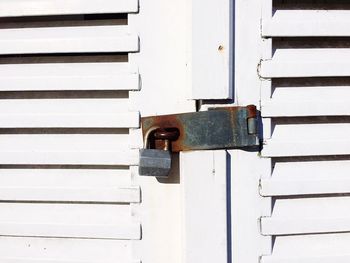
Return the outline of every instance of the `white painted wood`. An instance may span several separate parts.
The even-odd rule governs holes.
[[[69,205],[63,204],[22,204],[2,203],[0,207],[1,214],[0,219],[0,235],[5,236],[57,237],[78,238],[99,238],[122,239],[140,239],[140,225],[132,219],[129,207],[120,205],[99,205],[73,204]]]
[[[299,86],[294,85],[296,84],[286,82],[282,85],[278,83],[276,88],[275,86],[270,100],[288,102],[288,100],[295,103],[298,102],[304,103],[303,102],[307,101],[311,103],[314,102],[323,103],[328,100],[329,102],[336,101],[340,101],[345,100],[341,97],[350,95],[350,86],[343,82],[340,81],[336,84],[339,86],[333,85],[325,85],[328,83],[326,81],[318,80],[315,86],[307,86],[307,83],[315,83],[311,78],[309,81]],[[323,83],[323,86],[320,85]]]
[[[231,196],[230,200],[231,204],[231,262],[239,263],[243,262],[255,263],[259,262],[260,255],[271,254],[271,237],[261,235],[258,223],[258,219],[262,216],[269,216],[271,209],[271,198],[261,198],[258,191],[259,178],[265,174],[269,173],[270,166],[268,161],[260,158],[256,152],[252,152],[239,150],[229,150],[230,157],[229,161],[231,173],[231,181],[230,186]],[[261,17],[262,13],[271,13],[272,9],[268,7],[272,2],[271,0],[255,1],[235,0],[234,5],[234,32],[235,43],[234,50],[234,66],[231,70],[234,74],[234,104],[243,106],[250,104],[261,105],[260,88],[263,84],[257,73],[257,68],[263,56],[272,51],[265,52],[262,46],[263,42],[261,38]]]
[[[139,76],[137,72],[131,70],[128,63],[62,63],[46,64],[26,64],[0,65],[0,80],[2,84],[0,88],[1,91],[38,91],[67,90],[137,90],[140,88],[139,81]]]
[[[32,262],[47,263],[96,263],[101,261],[80,261],[62,260],[45,260],[31,259],[27,259],[9,258],[0,258],[1,261],[2,259],[2,262],[9,263],[22,263],[27,262],[34,263]],[[134,261],[129,261],[127,262],[138,263],[142,263],[138,260]],[[122,261],[117,261],[120,262]]]
[[[100,115],[102,114],[31,114],[25,114],[21,115],[9,114],[10,115],[1,114],[0,117],[1,128],[114,128],[137,127],[139,126],[139,112],[130,113],[108,114]]]
[[[141,1],[140,13],[128,15],[128,25],[131,31],[139,34],[141,43],[140,53],[129,53],[129,63],[138,67],[142,81],[142,87],[140,91],[130,93],[130,109],[134,111],[140,111],[142,116],[148,116],[195,111],[195,101],[189,100],[192,87],[188,79],[189,57],[187,53],[187,33],[191,28],[186,16],[187,6],[190,2],[186,0],[166,1]],[[135,215],[139,217],[142,224],[142,240],[134,242],[133,256],[145,263],[150,262],[154,263],[159,262],[176,263],[183,262],[183,224],[182,181],[179,182],[178,158],[174,155],[174,167],[171,176],[168,180],[158,180],[153,178],[138,176],[138,167],[131,167],[133,174],[132,179],[134,184],[141,186],[142,194],[142,203],[133,205]],[[137,136],[132,138],[132,147],[138,146],[141,138],[141,132],[129,133]]]
[[[0,135],[0,163],[3,164],[56,164],[79,165],[130,165],[138,163],[138,150],[133,150],[129,149],[128,134],[35,134],[17,134],[15,135]]]
[[[28,262],[32,263],[36,262],[45,263],[112,263],[133,263],[132,250],[130,241],[111,240],[73,239],[37,238],[1,237],[0,242],[1,246],[0,251],[1,256],[0,258],[1,262],[7,260],[11,263],[21,263]]]
[[[120,0],[116,1],[110,0],[102,0],[97,3],[92,0],[45,0],[47,1],[39,0],[2,0],[0,3],[0,17],[36,16],[51,15],[59,15],[82,14],[116,13],[133,12],[138,12],[138,0]]]
[[[346,86],[345,87],[331,86],[322,87],[318,86],[314,87],[297,87],[290,86],[286,87],[276,87],[272,95],[272,98],[265,100],[262,104],[262,117],[282,117],[305,116],[342,116],[350,114],[350,106],[349,108],[350,101],[348,98],[350,94],[350,88]]]
[[[273,52],[272,59],[266,58],[261,64],[259,75],[266,79],[281,78],[308,78],[304,86],[300,81],[297,86],[291,81],[273,81],[272,94],[268,96],[270,90],[264,87],[262,102],[262,116],[267,118],[263,123],[271,126],[272,136],[267,135],[262,155],[268,157],[316,156],[329,155],[347,155],[346,145],[347,137],[343,131],[347,131],[347,122],[345,118],[335,123],[323,117],[324,123],[318,124],[307,118],[292,119],[295,117],[322,116],[345,116],[349,114],[347,96],[349,92],[345,82],[328,84],[320,79],[310,79],[314,77],[348,77],[350,72],[346,72],[349,49],[343,48],[314,48],[292,47],[280,48],[277,43],[275,47],[266,47]],[[348,161],[329,161],[331,160],[302,162],[291,159],[279,162],[277,158],[271,177],[263,177],[260,182],[260,195],[268,197],[274,196],[273,211],[271,217],[262,217],[261,222],[262,235],[275,236],[271,253],[261,258],[262,263],[337,262],[346,262],[350,259],[347,250],[332,252],[334,248],[343,246],[347,239],[343,232],[349,231],[347,207],[348,197],[320,197],[316,195],[349,193],[349,182],[347,176]],[[346,28],[348,10],[277,10],[269,3],[266,8],[274,11],[272,16],[263,16],[262,33],[264,37],[284,37],[347,36],[350,31]],[[332,232],[342,233],[328,238],[326,233]],[[297,198],[288,197],[293,195],[304,196]],[[321,247],[320,239],[326,242]],[[314,195],[311,199],[303,195]]]
[[[0,258],[1,262],[8,263],[24,263],[26,262],[33,263],[37,262],[42,263],[96,263],[101,261],[81,261],[63,260],[52,260],[30,259],[25,259],[17,258],[13,257],[15,258]],[[142,263],[139,261],[129,261],[127,262],[138,263]],[[120,262],[122,261],[117,261]]]
[[[275,218],[262,218],[262,235],[286,235],[299,234],[322,233],[327,233],[348,232],[350,227],[349,223],[349,217],[330,219],[329,218],[323,219],[317,218],[315,215],[315,218],[306,219],[302,218],[301,219]]]
[[[275,125],[271,139],[266,140],[262,151],[262,155],[267,157],[290,156],[329,155],[345,155],[349,153],[347,145],[348,138],[348,134],[350,127],[349,123],[332,123],[314,124],[302,123],[300,124],[279,124]]]
[[[265,37],[312,37],[316,36],[331,37],[350,36],[350,32],[349,28],[350,24],[350,18],[349,20],[350,10],[279,10],[277,9],[271,18],[266,17],[262,29],[262,35]]]
[[[0,205],[1,216],[0,217],[0,222],[4,223],[27,224],[35,224],[51,222],[53,224],[75,224],[80,222],[84,225],[113,225],[116,221],[123,222],[127,222],[131,217],[131,210],[130,206],[122,204],[107,204],[103,205],[97,204],[87,204],[73,203],[69,204],[53,203],[10,203],[2,202]]]
[[[348,175],[350,168],[350,161],[309,161],[307,162],[277,162],[274,166],[271,178],[265,178],[261,180],[261,186],[260,193],[264,196],[280,196],[303,195],[326,194],[331,194],[350,193],[350,179]]]
[[[42,263],[95,263],[92,261],[74,261],[68,260],[70,261],[64,260],[49,260],[33,259],[24,259],[14,257],[12,258],[0,258],[1,262],[8,263],[24,263],[26,262],[33,263],[37,262]]]
[[[4,165],[73,165],[134,165],[138,164],[138,151],[126,150],[118,150],[106,152],[99,152],[95,151],[87,152],[76,152],[72,151],[54,152],[37,152],[28,150],[26,151],[12,151],[4,152],[0,154],[0,163]]]
[[[348,241],[349,243],[349,233],[343,233],[341,234],[333,234],[311,235],[280,236],[277,236],[274,243],[274,251],[272,256],[266,256],[262,257],[262,262],[267,263],[279,263],[286,262],[290,263],[309,262],[315,263],[338,262],[342,263],[349,258]]]
[[[128,168],[98,169],[57,169],[14,169],[16,168],[8,169],[2,168],[0,171],[0,179],[2,187],[15,188],[32,188],[36,187],[41,188],[51,188],[55,187],[60,188],[89,188],[102,189],[110,187],[114,187],[131,185],[131,172]]]
[[[137,112],[139,107],[143,108],[142,115],[149,114],[150,110],[144,110],[149,107],[154,112],[160,113],[168,110],[173,112],[184,111],[191,111],[195,108],[193,102],[184,100],[185,87],[184,74],[186,70],[183,59],[184,55],[182,47],[182,31],[189,26],[180,19],[184,9],[184,1],[177,1],[173,3],[156,1],[143,4],[143,13],[134,17],[141,17],[141,21],[138,21],[139,28],[133,28],[132,32],[139,32],[146,40],[142,46],[142,54],[135,54],[138,63],[131,63],[137,66],[141,65],[140,73],[142,74],[143,82],[146,86],[145,91],[138,101],[130,99],[133,112]],[[143,262],[164,262],[161,260],[148,260],[152,257],[156,258],[162,255],[169,262],[178,262],[181,255],[181,244],[176,237],[181,236],[180,229],[180,203],[179,186],[175,184],[160,184],[153,178],[141,178],[145,198],[141,212],[135,213],[137,217],[140,213],[143,217],[142,221],[150,222],[144,228],[144,237],[142,241],[133,243],[133,246],[152,247],[143,258]],[[63,261],[70,261],[102,263],[109,262],[140,262],[135,255],[123,257],[125,253],[130,253],[130,242],[125,243],[129,246],[119,250],[117,244],[112,252],[100,248],[104,243],[93,242],[84,247],[67,246],[58,253],[58,258]],[[126,146],[130,144],[128,137],[124,136],[125,143],[110,136],[102,141],[102,148],[98,142],[105,135],[101,134],[97,137],[87,137],[81,142],[88,145],[93,140],[95,145],[87,148],[97,156],[101,156],[101,151],[107,150],[110,159],[116,159],[115,152],[121,150],[128,156],[129,150]],[[29,141],[38,139],[40,148],[45,152],[53,146],[54,151],[58,149],[64,152],[68,144],[70,149],[77,148],[80,152],[81,146],[76,147],[69,144],[74,142],[78,135],[66,140],[61,147],[51,145],[46,147],[39,137],[47,137],[41,133],[40,136],[28,138]],[[98,257],[74,258],[69,250],[77,250],[73,253],[80,254],[89,253],[89,247],[97,246],[100,250]],[[155,101],[155,96],[146,95],[153,92],[157,93],[159,98],[163,92],[172,99],[157,101],[168,107],[159,107]],[[39,258],[43,249],[29,256],[23,256],[22,260]],[[125,86],[119,83],[115,84],[110,83],[107,87],[129,90],[129,88],[116,88]],[[18,256],[14,251],[0,258]],[[88,112],[100,112],[99,107],[88,110]],[[153,235],[163,236],[167,238],[152,239]],[[95,66],[91,66],[91,72],[85,75],[92,75]],[[154,179],[153,189],[147,188]],[[72,80],[67,80],[67,86],[71,86]],[[156,226],[157,231],[149,227],[152,224]],[[47,257],[50,261],[56,257],[51,255]],[[96,34],[100,27],[91,30]],[[121,107],[118,111],[110,111],[114,114],[120,112]],[[131,18],[127,23],[134,24]],[[35,149],[34,141],[30,146]],[[100,85],[94,85],[102,88],[104,82]],[[119,219],[114,217],[116,225]],[[111,76],[118,76],[111,71]],[[75,161],[77,156],[70,156]],[[162,246],[155,246],[158,241]],[[84,91],[84,83],[80,85]],[[172,37],[164,37],[169,35],[170,31]],[[89,84],[91,88],[93,91],[93,84]],[[115,104],[121,104],[116,99]],[[59,239],[63,242],[69,239]],[[162,248],[156,251],[154,247]],[[173,79],[174,71],[177,76]],[[155,54],[154,47],[158,47]],[[162,67],[153,67],[157,64]],[[55,136],[50,138],[55,141]],[[177,38],[175,42],[173,37]],[[144,103],[149,101],[153,103]]]
[[[207,0],[194,0],[192,3],[192,42],[191,55],[192,59],[191,63],[192,79],[192,99],[225,99],[232,98],[233,80],[232,72],[233,58],[232,54],[233,50],[233,37],[231,33],[233,29],[232,16],[233,18],[233,6],[232,1],[226,0],[219,0],[215,1]]]
[[[100,261],[89,261],[91,260],[85,261],[81,261],[63,260],[55,260],[47,259],[49,260],[43,259],[45,260],[40,259],[30,258],[31,259],[27,259],[12,257],[14,258],[0,258],[1,262],[8,263],[27,263],[25,262],[34,263],[75,263],[93,263],[102,262]],[[137,263],[141,263],[141,262],[137,260],[138,261],[128,261],[126,262]],[[118,262],[123,262],[125,261],[120,261],[118,258]],[[105,262],[104,260],[103,262]]]
[[[185,233],[184,262],[227,262],[227,197],[226,186],[227,169],[226,165],[227,155],[226,151],[204,151],[200,152],[191,152],[181,153],[181,175],[184,181]],[[210,253],[202,253],[205,251],[210,251]]]
[[[320,197],[316,198],[281,199],[275,200],[272,216],[270,217],[261,219],[261,230],[263,235],[282,235],[308,233],[319,233],[342,232],[348,232],[350,228],[350,214],[347,208],[350,202],[350,197]]]
[[[341,97],[338,101],[334,101],[328,102],[323,101],[319,103],[315,101],[310,101],[292,102],[294,101],[286,102],[281,101],[279,102],[272,101],[262,106],[262,117],[285,117],[308,116],[346,116],[350,115],[350,101],[344,96],[342,100]]]
[[[98,27],[91,26],[87,27],[73,27],[39,28],[15,29],[4,29],[0,30],[0,54],[6,55],[19,54],[70,53],[86,53],[109,52],[137,52],[139,49],[139,40],[137,35],[129,34],[127,26],[100,26]]]
[[[73,98],[63,99],[44,99],[46,98],[38,99],[27,99],[0,99],[0,108],[1,112],[5,112],[9,115],[32,114],[46,114],[59,115],[60,113],[67,114],[82,113],[94,115],[100,114],[101,118],[105,114],[114,114],[118,117],[118,114],[128,113],[128,107],[129,103],[127,98],[87,98],[77,99]],[[96,109],[98,110],[96,114]]]
[[[231,230],[232,256],[233,262],[240,262],[236,259],[243,259],[243,262],[258,262],[259,256],[271,253],[271,237],[262,235],[258,223],[258,219],[263,216],[270,216],[272,203],[271,198],[262,198],[259,194],[258,189],[259,179],[263,173],[269,174],[271,167],[269,160],[260,158],[257,158],[257,153],[253,152],[238,150],[229,150],[230,172],[229,176],[230,180],[231,212],[230,210],[231,220]],[[252,209],[254,207],[257,209]]]
[[[115,203],[136,203],[140,202],[140,188],[128,186],[123,187],[98,188],[56,188],[41,188],[37,187],[29,188],[20,188],[0,187],[0,200],[7,201],[30,201],[69,202],[75,201],[78,202],[92,202]]]
[[[287,263],[326,263],[331,262],[344,263],[349,262],[350,258],[350,255],[344,255],[336,256],[338,255],[330,256],[319,256],[315,255],[314,257],[296,257],[298,256],[292,257],[282,257],[284,256],[278,257],[263,257],[261,261],[263,263],[282,263],[280,262]]]
[[[3,128],[89,128],[116,128],[139,127],[139,112],[128,112],[127,100],[109,99],[35,99],[28,100],[22,99],[8,99],[6,100],[1,100],[0,107],[0,127]]]
[[[259,73],[261,77],[265,78],[310,77],[337,77],[350,76],[349,63],[350,53],[350,49],[342,48],[305,49],[302,48],[298,49],[277,49],[274,54],[273,59],[262,61]]]
[[[271,119],[269,118],[262,118],[262,124],[264,128],[263,131],[263,138],[265,139],[269,139],[271,138],[272,130],[272,126]]]
[[[263,3],[262,7],[261,20],[261,24],[263,27],[264,29],[264,24],[268,21],[270,20],[273,15],[273,11],[274,11],[272,7],[273,7],[273,0],[267,0]],[[270,39],[271,41],[271,38]]]
[[[0,176],[1,185],[0,190],[0,199],[10,201],[31,201],[86,202],[138,203],[141,198],[139,186],[131,186],[131,175],[129,170],[125,169],[96,170],[88,169],[84,170],[74,169],[0,169]]]
[[[264,133],[265,143],[262,155],[271,161],[272,173],[262,169],[260,184],[260,194],[265,197],[274,197],[272,215],[261,218],[261,230],[263,235],[274,236],[270,253],[262,253],[261,263],[304,263],[348,262],[350,257],[348,250],[349,231],[347,206],[349,199],[338,194],[348,194],[350,184],[347,177],[348,163],[345,159],[334,161],[329,158],[320,159],[322,155],[348,155],[347,134],[348,122],[347,118],[328,118],[324,116],[346,116],[350,113],[347,98],[349,94],[347,79],[337,82],[333,79],[321,79],[325,77],[349,77],[348,69],[349,48],[315,48],[318,44],[309,38],[297,40],[297,46],[293,37],[331,37],[348,36],[350,32],[347,25],[350,21],[348,18],[349,10],[303,10],[303,3],[291,3],[277,2],[281,5],[287,4],[281,11],[273,1],[264,2],[262,22],[262,36],[268,38],[274,45],[266,45],[263,54],[273,53],[271,57],[265,55],[259,69],[259,75],[271,83],[262,84],[262,114],[268,133]],[[303,158],[289,158],[300,156],[315,156],[314,160],[309,157],[306,162]],[[282,45],[272,37],[285,37]],[[323,116],[319,118],[294,118],[311,116]],[[288,157],[288,159],[276,159],[272,157]],[[321,197],[330,194],[338,197]],[[307,78],[296,82],[295,78]],[[274,78],[287,78],[282,80],[274,80]],[[340,234],[327,234],[332,232],[337,232]],[[292,9],[287,7],[293,5]]]
[[[77,225],[68,225],[48,223],[31,224],[21,223],[22,224],[6,223],[0,222],[0,234],[4,236],[39,237],[50,237],[73,238],[93,238],[112,239],[125,240],[123,239],[132,240],[136,240],[140,239],[140,225],[127,222],[121,224],[121,223],[117,221],[112,225],[84,225],[79,222]]]
[[[297,142],[301,140],[309,140],[310,142],[317,141],[340,141],[347,138],[347,134],[350,130],[350,124],[346,123],[310,123],[306,122],[296,123],[278,123],[278,121],[275,125],[272,136],[273,139],[277,141],[284,141]],[[331,134],[333,136],[328,136]]]
[[[125,150],[129,149],[129,135],[121,133],[111,134],[86,134],[79,133],[75,134],[0,134],[0,153],[15,151],[31,152],[63,152],[67,151],[76,152],[91,152],[95,151],[96,153],[101,152],[111,152],[119,150]]]
[[[1,262],[8,263],[23,263],[27,262],[32,263],[96,263],[93,261],[80,261],[62,260],[53,260],[47,259],[49,260],[33,259],[24,259],[13,257],[15,258],[0,258]]]
[[[297,142],[287,142],[275,141],[272,139],[266,141],[265,145],[262,151],[262,156],[267,157],[285,157],[292,156],[290,157],[301,156],[311,156],[342,155],[346,155],[350,152],[347,150],[350,146],[346,143],[334,140],[335,141],[324,141],[314,142],[305,141],[301,140]]]

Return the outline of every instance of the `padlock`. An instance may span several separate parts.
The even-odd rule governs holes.
[[[172,160],[171,155],[169,148],[170,143],[169,139],[164,138],[164,149],[161,150],[157,149],[150,149],[150,135],[155,133],[153,132],[159,128],[153,128],[148,131],[145,136],[144,141],[144,149],[140,149],[139,171],[139,175],[145,176],[166,177],[168,176],[171,169]]]

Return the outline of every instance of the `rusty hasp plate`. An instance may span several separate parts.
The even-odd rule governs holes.
[[[251,105],[244,107],[213,108],[208,111],[188,113],[168,115],[145,117],[141,118],[143,135],[156,128],[165,129],[174,128],[179,131],[179,136],[177,140],[172,142],[172,152],[195,150],[202,150],[217,149],[254,147],[259,145],[257,133],[257,114],[255,105]]]

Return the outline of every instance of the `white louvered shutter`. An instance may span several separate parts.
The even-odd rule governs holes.
[[[141,177],[137,173],[139,147],[143,147],[140,126],[140,116],[195,111],[195,102],[188,100],[190,92],[187,67],[189,60],[187,52],[189,32],[186,0],[172,1],[102,0],[0,0],[0,263],[148,263],[163,262],[176,263],[182,260],[182,184],[178,183],[179,171],[175,169],[169,182],[158,182],[157,178]]]
[[[350,5],[342,1],[306,1],[276,0],[264,2],[264,12],[262,22],[262,35],[264,39],[265,56],[260,66],[260,75],[262,79],[262,105],[261,110],[264,126],[264,146],[261,155],[271,162],[272,171],[263,175],[260,184],[260,193],[266,199],[271,198],[272,204],[271,216],[261,218],[261,229],[262,235],[274,237],[271,243],[271,254],[262,256],[261,263],[303,263],[348,262],[350,258],[349,244],[350,216],[348,209],[350,203],[349,158],[349,102],[350,74],[349,67]]]
[[[133,150],[130,141],[130,129],[139,128],[139,112],[129,109],[130,99],[129,92],[140,89],[138,69],[128,62],[128,53],[139,52],[139,39],[137,34],[131,32],[127,22],[127,13],[138,12],[138,0],[67,1],[49,0],[0,0],[0,7],[0,196],[0,262],[9,263],[33,262],[60,263],[122,263],[139,262],[132,254],[132,242],[141,238],[140,220],[132,214],[133,204],[141,202],[140,187],[132,182],[130,167],[138,162],[137,149]]]

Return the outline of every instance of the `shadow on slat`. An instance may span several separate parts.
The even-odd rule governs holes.
[[[15,17],[0,18],[0,29],[21,28],[29,28],[52,27],[63,27],[86,26],[97,26],[120,25],[127,25],[128,23],[127,14],[88,14],[84,15],[64,15],[42,16]]]
[[[4,91],[0,92],[0,102],[2,98],[3,99],[86,99],[125,99],[129,99],[129,91],[106,91],[108,90],[84,91],[70,90],[68,91],[10,91]]]
[[[128,53],[105,53],[71,53],[49,54],[36,54],[4,55],[0,55],[0,64],[30,64],[53,63],[83,63],[116,62],[128,62]]]
[[[116,134],[120,135],[129,134],[129,129],[125,128],[1,128],[0,130],[0,134]]]
[[[0,165],[0,169],[87,169],[98,170],[102,169],[111,170],[128,170],[130,166],[120,165],[31,165],[27,164],[29,165]]]
[[[288,10],[341,10],[350,10],[350,2],[347,0],[273,0],[273,6],[275,9]]]
[[[280,37],[278,38],[273,38],[273,48],[274,50],[279,49],[302,48],[350,48],[350,37],[296,37],[298,38],[290,37]]]

